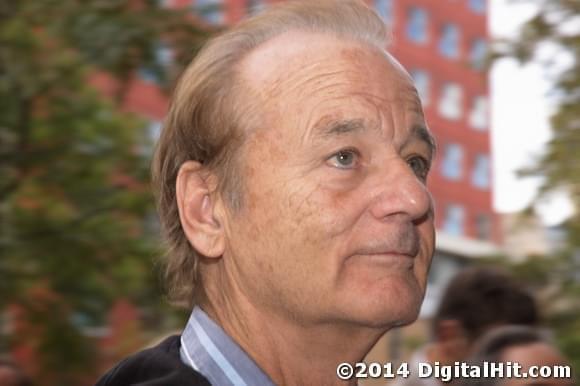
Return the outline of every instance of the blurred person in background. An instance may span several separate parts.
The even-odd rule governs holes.
[[[449,283],[431,323],[433,341],[415,352],[411,359],[409,369],[416,369],[419,363],[424,363],[450,365],[457,361],[461,362],[466,360],[478,338],[490,329],[501,325],[512,324],[534,326],[539,322],[539,313],[534,298],[512,277],[508,273],[498,269],[483,267],[470,267],[459,272]],[[439,386],[443,384],[436,378],[419,378],[416,372],[412,372],[408,378],[399,378],[395,384],[402,386],[422,385]]]
[[[475,343],[473,351],[468,360],[469,364],[483,366],[483,362],[504,363],[516,363],[521,365],[521,374],[528,373],[531,366],[568,366],[567,361],[560,352],[545,335],[534,327],[521,326],[503,326],[492,329],[485,334]],[[560,377],[552,372],[552,376],[543,378],[518,378],[514,377],[506,378],[463,378],[452,384],[456,386],[516,386],[523,385],[554,386],[571,386],[575,384],[573,379]]]
[[[425,184],[435,149],[412,78],[385,49],[387,32],[379,16],[360,1],[294,1],[275,6],[209,41],[185,72],[178,85],[159,141],[153,168],[160,217],[170,249],[167,262],[167,275],[173,297],[193,312],[181,336],[172,336],[158,346],[130,357],[104,376],[97,385],[311,385],[356,384],[356,378],[343,381],[337,377],[337,364],[361,362],[380,337],[392,327],[408,324],[416,320],[424,294],[435,242],[433,202]]]
[[[0,359],[0,386],[32,386],[32,382],[16,364],[10,361]]]

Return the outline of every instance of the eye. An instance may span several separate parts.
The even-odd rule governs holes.
[[[428,160],[423,157],[419,156],[413,156],[407,160],[408,165],[410,166],[413,171],[421,180],[425,181],[427,177],[430,168],[430,164]]]
[[[330,164],[335,167],[341,169],[351,169],[356,167],[359,155],[357,151],[348,149],[346,150],[342,150],[336,153],[329,158]]]

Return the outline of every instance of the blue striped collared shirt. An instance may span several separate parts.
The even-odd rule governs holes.
[[[222,328],[218,325],[199,307],[195,307],[181,337],[180,357],[183,362],[206,377],[213,386],[275,386],[270,379],[258,366],[225,332]]]

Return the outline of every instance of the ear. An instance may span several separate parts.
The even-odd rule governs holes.
[[[218,200],[215,194],[215,182],[199,162],[193,161],[187,161],[180,166],[176,181],[176,196],[182,228],[187,238],[194,249],[204,256],[211,258],[218,258],[222,256],[225,244],[224,229],[219,213],[224,213],[215,206],[222,204]]]

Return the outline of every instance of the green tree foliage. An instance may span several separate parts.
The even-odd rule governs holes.
[[[538,5],[539,12],[522,27],[518,39],[498,45],[500,55],[508,55],[525,63],[537,58],[538,50],[547,44],[564,52],[570,60],[570,65],[558,74],[554,82],[552,95],[556,98],[557,107],[550,120],[553,135],[544,154],[534,167],[522,172],[522,175],[535,175],[544,177],[539,197],[554,190],[564,190],[569,194],[575,207],[575,213],[563,226],[567,236],[567,242],[564,248],[554,256],[529,258],[526,262],[512,266],[513,271],[529,282],[534,284],[542,295],[544,309],[548,324],[556,330],[558,341],[565,352],[575,365],[576,369],[580,369],[580,285],[580,22],[580,2],[576,0],[527,0]],[[545,65],[547,70],[553,70],[553,62],[548,61]]]
[[[152,273],[152,263],[158,251],[157,231],[151,232],[155,224],[148,178],[152,142],[144,121],[122,111],[125,95],[139,69],[156,73],[166,90],[183,64],[189,61],[207,35],[194,24],[189,12],[161,8],[154,1],[80,0],[20,0],[0,2],[0,314],[8,304],[20,304],[28,308],[29,321],[46,326],[40,368],[65,369],[72,359],[83,359],[88,369],[92,356],[86,353],[81,326],[102,322],[106,311],[115,297],[123,296],[144,307],[155,307],[159,298]],[[25,294],[42,287],[65,304],[66,313],[55,310],[54,323],[48,323],[49,311],[38,317],[40,308]],[[89,85],[96,73],[107,73],[118,81],[114,98],[107,98]],[[159,45],[172,48],[172,66],[158,60]],[[53,347],[49,356],[45,347]]]
[[[557,102],[557,108],[550,120],[553,135],[545,153],[535,166],[522,172],[523,175],[539,175],[545,178],[540,194],[544,194],[557,189],[563,189],[568,192],[576,208],[580,208],[580,137],[580,2],[573,0],[527,0],[539,6],[539,12],[523,26],[517,39],[497,46],[501,56],[512,56],[525,63],[535,59],[539,49],[548,44],[567,54],[570,64],[557,75],[553,85],[553,95]],[[580,230],[580,214],[578,210],[568,230]],[[580,247],[580,233],[576,233],[570,241]],[[548,60],[545,64],[548,70],[557,63]]]

